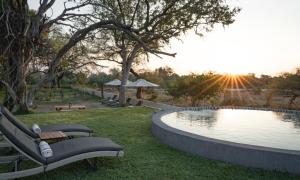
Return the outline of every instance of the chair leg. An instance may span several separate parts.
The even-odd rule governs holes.
[[[21,159],[17,158],[19,159],[17,159],[13,162],[14,164],[13,171],[16,172],[20,170],[21,168],[20,167]]]

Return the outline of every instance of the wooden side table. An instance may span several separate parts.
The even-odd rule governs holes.
[[[61,131],[53,131],[51,132],[43,132],[39,135],[41,140],[47,140],[45,141],[49,140],[47,141],[51,140],[58,141],[63,140],[68,138],[68,136],[64,133]]]

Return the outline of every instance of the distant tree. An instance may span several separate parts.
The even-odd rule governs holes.
[[[121,75],[121,71],[117,68],[113,68],[109,69],[109,72],[110,76],[114,78],[115,79],[120,79]]]
[[[262,85],[261,88],[267,88],[270,84],[271,83],[273,78],[272,77],[268,75],[263,75],[263,73],[260,77],[260,79],[259,79]]]
[[[176,99],[186,96],[186,86],[187,88],[189,83],[190,82],[186,81],[186,76],[184,77],[179,77],[173,80],[168,82],[167,85],[167,93],[173,97],[175,99]]]
[[[163,67],[161,67],[156,69],[152,71],[153,70],[146,70],[142,69],[138,71],[139,77],[140,78],[147,79],[147,80],[160,85],[161,88],[166,88],[168,82],[172,80],[177,78],[178,76],[174,71],[173,69],[167,66]]]
[[[89,84],[93,84],[97,86],[99,89],[100,87],[101,93],[101,98],[104,98],[104,85],[105,83],[110,81],[114,79],[114,76],[110,74],[107,74],[103,72],[99,72],[101,73],[95,74],[90,75],[88,79],[89,83]]]
[[[222,76],[216,74],[210,73],[206,73],[204,74],[199,74],[201,75],[193,74],[186,76],[179,77],[178,79],[174,80],[170,83],[168,85],[167,91],[169,95],[173,96],[174,98],[178,98],[182,97],[190,99],[191,105],[194,106],[199,105],[200,101],[209,99],[214,97],[218,95],[224,89],[220,80]]]
[[[146,70],[140,70],[139,73],[139,77],[145,79],[146,79],[151,82],[161,85],[163,82],[163,81],[162,77],[159,77],[158,73],[156,71]]]
[[[294,103],[296,99],[296,98],[300,96],[300,75],[298,72],[298,68],[296,73],[284,73],[279,76],[275,78],[271,84],[271,86],[275,92],[285,95],[290,97],[288,104],[291,107]]]
[[[88,75],[82,72],[80,72],[76,74],[75,73],[76,81],[78,84],[86,84],[88,81]]]

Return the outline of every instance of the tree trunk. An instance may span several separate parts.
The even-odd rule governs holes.
[[[128,57],[128,52],[126,52],[126,48],[124,46],[120,53],[120,55],[122,59],[122,72],[121,85],[119,91],[119,102],[121,106],[125,106],[126,104],[125,90],[126,90],[125,86],[127,82],[131,68],[132,64],[134,61],[138,52],[141,47],[139,44],[135,45],[131,52],[130,52]]]
[[[28,6],[27,1],[2,1],[3,11],[2,18],[0,19],[2,35],[1,40],[2,45],[6,46],[4,52],[1,48],[1,56],[6,57],[5,66],[5,72],[6,72],[4,80],[6,84],[7,94],[5,99],[4,104],[8,109],[14,112],[23,112],[25,113],[29,111],[27,103],[27,91],[26,78],[28,65],[31,59],[32,54],[33,50],[33,45],[36,41],[36,32],[40,31],[39,27],[38,27],[33,24],[45,17],[42,15],[36,15],[34,19],[33,16],[29,16],[29,10]],[[33,32],[32,30],[39,30]]]
[[[289,107],[290,108],[291,108],[295,101],[298,96],[298,95],[295,94],[293,95],[292,96],[289,100],[289,105],[288,103]]]
[[[196,98],[190,97],[191,101],[191,104],[194,108],[196,106],[197,102]]]
[[[7,93],[6,96],[5,100],[3,104],[10,110],[14,112],[21,112],[25,113],[29,112],[29,109],[27,103],[27,94],[26,75],[27,67],[25,63],[24,62],[24,54],[22,54],[23,49],[22,48],[18,48],[15,53],[10,57],[9,62],[9,70],[10,70],[7,79],[8,77],[8,83],[11,89],[14,93],[16,97],[11,97],[11,93]]]
[[[61,82],[65,74],[66,73],[62,73],[58,75],[56,79],[57,79],[57,87],[60,88],[61,88]]]
[[[126,104],[126,96],[125,94],[126,88],[125,86],[127,82],[129,76],[130,68],[127,63],[123,63],[122,68],[122,72],[121,85],[119,89],[119,102],[121,106],[125,106]]]
[[[143,88],[139,87],[137,89],[136,97],[137,99],[141,99],[142,97],[142,89]]]

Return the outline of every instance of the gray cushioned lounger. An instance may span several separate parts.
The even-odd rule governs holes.
[[[57,131],[62,131],[69,136],[77,136],[75,135],[84,136],[89,136],[91,135],[93,131],[89,128],[85,126],[76,124],[59,124],[55,125],[52,125],[40,126],[42,132]],[[0,112],[9,120],[16,126],[25,133],[30,136],[34,138],[38,138],[38,135],[36,134],[27,127],[23,122],[19,120],[6,109],[5,107],[1,106],[0,107]]]
[[[19,171],[19,167],[20,155],[16,155],[19,157],[6,157],[7,163],[11,163],[14,162],[15,166],[15,172],[1,173],[0,175],[0,179],[11,179],[28,176],[49,171],[58,167],[74,162],[85,159],[107,156],[116,157],[123,156],[123,151],[121,146],[113,142],[109,138],[91,137],[84,137],[61,141],[50,145],[50,146],[53,151],[53,156],[49,158],[44,158],[40,153],[38,144],[35,139],[29,136],[21,130],[5,117],[0,114],[0,130],[3,134],[3,136],[18,152],[24,156],[40,165],[39,167],[31,169],[23,170]]]

